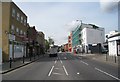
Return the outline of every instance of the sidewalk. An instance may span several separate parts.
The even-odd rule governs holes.
[[[23,62],[23,58],[19,59],[15,61],[12,61],[11,69],[10,66],[10,62],[6,62],[2,63],[2,71],[0,71],[0,73],[4,74],[8,72],[16,69],[29,64],[37,60],[42,57],[44,56],[42,55],[38,56],[40,57],[36,56],[34,60],[34,57],[31,57],[31,61],[30,62],[30,58],[25,58],[24,60],[24,64]]]
[[[90,59],[94,60],[105,63],[116,66],[118,66],[119,58],[117,56],[116,58],[113,56],[109,56],[107,55],[106,57],[106,54],[77,54],[77,56],[81,56],[86,57]]]

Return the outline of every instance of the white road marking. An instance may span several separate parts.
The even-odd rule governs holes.
[[[56,63],[58,61],[55,61],[55,65]]]
[[[61,59],[60,61],[62,63],[63,63]]]
[[[64,74],[57,73],[53,73],[52,74],[58,75],[62,75]]]
[[[64,72],[65,70],[66,75],[68,75],[68,73],[65,67],[66,66],[63,66]]]
[[[49,76],[50,76],[53,70],[54,66],[53,65],[48,75]]]
[[[110,74],[99,69],[95,67],[96,70],[105,74],[117,80],[120,80],[120,79]]]
[[[61,69],[59,68],[53,68],[56,69]]]
[[[81,73],[78,72],[77,74],[79,75]]]
[[[90,65],[89,64],[83,61],[80,61],[86,65]]]

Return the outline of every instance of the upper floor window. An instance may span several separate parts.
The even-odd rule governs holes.
[[[23,17],[21,15],[21,23],[23,23]]]
[[[13,33],[14,33],[15,26],[13,25],[11,25],[11,27],[10,32]]]
[[[19,33],[19,29],[17,27],[16,32]]]
[[[24,25],[26,25],[26,21],[27,22],[25,18],[24,20]]]
[[[25,35],[26,35],[25,31],[24,34]]]
[[[20,19],[20,15],[21,14],[17,13],[17,18],[18,22]]]
[[[20,32],[21,36],[23,33],[22,29]]]
[[[16,12],[14,8],[12,8],[12,16],[15,17],[15,14]]]

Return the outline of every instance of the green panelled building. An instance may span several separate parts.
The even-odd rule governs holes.
[[[76,30],[72,31],[72,44],[73,48],[78,45],[81,45],[81,38],[80,40],[81,36],[81,26],[79,25],[74,29]]]

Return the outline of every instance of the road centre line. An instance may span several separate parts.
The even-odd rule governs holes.
[[[61,59],[60,61],[62,63],[63,63]]]
[[[56,69],[61,69],[59,68],[53,68]]]
[[[80,61],[86,65],[90,65],[89,64],[83,61]]]
[[[51,73],[54,74],[58,75],[62,75],[64,74],[56,73]]]
[[[117,80],[120,80],[120,79],[106,72],[99,69],[95,67],[96,70],[105,74]]]
[[[66,66],[63,66],[64,72],[65,70],[66,75],[68,75],[68,73],[65,67]]]
[[[54,68],[54,67],[53,65],[48,75],[49,76],[50,76]]]
[[[55,65],[57,61],[55,59]]]

